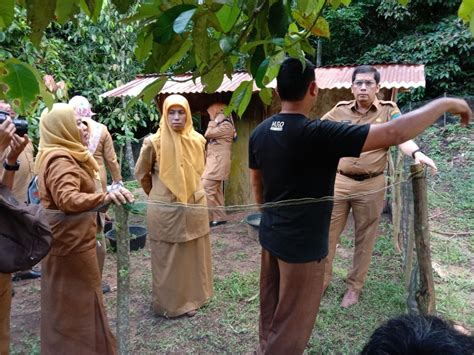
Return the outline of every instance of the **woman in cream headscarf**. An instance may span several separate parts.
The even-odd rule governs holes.
[[[222,208],[224,205],[223,181],[227,180],[230,172],[232,143],[236,137],[236,133],[231,116],[227,117],[224,114],[224,109],[228,106],[222,103],[215,103],[207,108],[210,119],[205,135],[208,140],[205,170],[202,176],[203,185],[205,189],[207,198],[207,202],[209,209],[209,221],[211,227],[226,223],[226,213]]]
[[[180,95],[170,95],[164,102],[159,131],[145,139],[135,169],[135,174],[149,198],[150,202],[147,213],[148,231],[151,241],[153,288],[153,308],[157,314],[169,317],[174,317],[185,314],[192,317],[198,308],[204,304],[213,295],[213,282],[211,260],[211,252],[205,194],[201,182],[200,177],[204,169],[204,160],[205,138],[193,129],[190,109],[187,99]]]
[[[41,354],[65,353],[70,354],[116,354],[116,341],[109,327],[103,304],[98,262],[96,256],[96,212],[91,211],[113,202],[119,204],[133,201],[133,196],[128,190],[121,188],[109,193],[97,193],[98,165],[87,148],[87,129],[81,119],[75,116],[72,106],[65,104],[55,104],[52,109],[43,111],[40,121],[40,142],[35,168],[38,174],[40,200],[46,211],[47,218],[53,233],[53,243],[51,251],[42,262],[41,297]]]

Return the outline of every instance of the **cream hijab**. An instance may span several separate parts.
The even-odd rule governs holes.
[[[38,154],[36,158],[35,169],[36,173],[38,173],[47,156],[58,149],[67,151],[87,172],[91,177],[95,178],[99,169],[97,162],[82,141],[80,132],[76,123],[75,112],[71,105],[63,103],[58,103],[53,105],[51,110],[46,109],[42,112],[40,120],[40,137]]]
[[[180,95],[170,95],[164,101],[160,124],[160,128],[150,139],[160,157],[159,166],[159,177],[164,184],[177,198],[179,202],[186,203],[199,186],[202,173],[203,173],[205,160],[204,150],[206,141],[204,137],[193,129],[191,111],[187,99]],[[181,107],[186,111],[186,120],[184,129],[180,132],[174,131],[171,127],[168,120],[168,112],[170,107],[177,105]]]

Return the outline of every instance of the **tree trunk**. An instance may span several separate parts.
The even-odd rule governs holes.
[[[125,158],[129,167],[130,175],[132,178],[133,180],[134,174],[135,162],[134,160],[132,148],[130,140],[127,139],[126,141],[125,148]]]
[[[435,293],[432,266],[431,261],[430,240],[428,220],[427,190],[426,183],[426,178],[424,172],[424,168],[422,164],[417,164],[410,167],[413,178],[414,218],[415,243],[420,275],[420,287],[416,295],[419,310],[421,314],[433,314],[435,311]]]
[[[317,44],[316,62],[316,67],[320,67],[322,64],[322,40],[319,38],[318,37]]]
[[[116,239],[117,249],[117,278],[118,282],[117,293],[117,329],[118,351],[120,355],[128,354],[129,350],[129,313],[130,291],[130,269],[129,246],[128,219],[128,212],[123,206],[114,206],[116,222],[115,224],[117,240]]]

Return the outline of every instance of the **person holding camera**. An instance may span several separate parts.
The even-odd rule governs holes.
[[[17,159],[10,162],[15,170],[14,179],[12,189],[12,193],[16,200],[21,203],[27,203],[27,192],[28,186],[33,176],[34,160],[34,149],[33,144],[30,140],[24,149],[20,154]],[[41,276],[40,272],[32,269],[14,273],[13,277],[13,281],[16,281],[26,279],[35,279]],[[8,103],[2,102],[0,100],[0,121],[3,112],[4,116],[8,114],[10,118],[17,117],[17,115]],[[19,122],[19,130],[16,126],[17,131],[22,135],[26,133],[27,127],[26,120],[17,118],[12,123]],[[2,154],[0,152],[0,161],[3,162],[10,151],[10,147],[7,147]],[[0,167],[0,175],[4,170],[3,163]]]
[[[28,136],[21,137],[15,134],[16,129],[9,114],[7,115],[0,124],[0,156],[4,156],[3,165],[5,169],[0,175],[0,184],[7,186],[7,187],[12,190],[18,157],[29,142]],[[0,273],[0,354],[9,354],[10,322],[10,316],[12,289],[11,280],[11,274]],[[8,154],[4,153],[8,150]]]

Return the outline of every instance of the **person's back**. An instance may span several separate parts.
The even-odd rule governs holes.
[[[356,154],[357,145],[355,131],[364,132],[366,128],[352,127],[342,130],[335,124],[318,120],[311,121],[302,114],[287,113],[279,113],[262,122],[255,130],[250,139],[250,163],[261,170],[264,188],[263,195],[265,203],[292,200],[322,198],[333,194],[336,167],[341,156]],[[324,217],[332,207],[332,200],[325,199],[321,201],[312,200],[291,202],[279,207],[264,208],[260,228],[260,239],[262,246],[287,262],[306,262],[324,258],[327,253],[327,244],[325,239],[329,226],[329,219]]]

